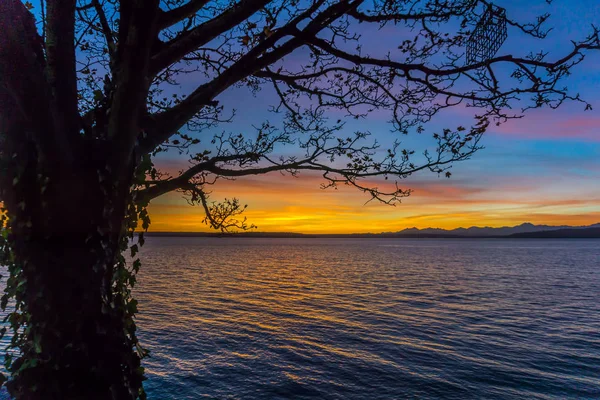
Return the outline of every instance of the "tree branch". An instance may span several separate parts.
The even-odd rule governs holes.
[[[95,9],[100,21],[100,25],[107,44],[109,55],[112,61],[115,55],[116,45],[114,41],[113,34],[101,4],[100,4],[99,0],[92,0],[92,4]]]
[[[191,181],[193,177],[204,171],[210,171],[214,169],[219,162],[229,162],[237,160],[242,160],[257,156],[250,154],[242,154],[240,155],[234,155],[213,157],[209,160],[199,163],[190,168],[176,178],[167,179],[154,184],[154,185],[145,189],[141,189],[137,191],[137,199],[144,201],[149,201],[166,193],[186,187]]]
[[[113,141],[115,168],[129,167],[134,145],[140,130],[140,115],[145,109],[147,95],[150,84],[148,77],[148,72],[150,61],[150,53],[156,34],[156,21],[159,8],[159,0],[121,0],[121,24],[122,28],[119,33],[119,43],[117,51],[117,63],[114,77],[115,89],[113,94],[108,125],[109,139]]]
[[[412,71],[416,71],[433,76],[450,76],[470,71],[474,71],[492,64],[504,62],[534,66],[550,69],[556,68],[566,63],[581,54],[582,50],[600,49],[600,43],[591,41],[575,44],[573,50],[569,53],[561,58],[553,62],[549,62],[541,60],[523,58],[515,57],[511,55],[498,56],[485,61],[459,67],[455,66],[442,68],[435,68],[429,67],[424,64],[406,63],[399,62],[388,59],[381,59],[349,53],[339,49],[322,39],[309,35],[302,31],[297,31],[296,35],[302,38],[307,43],[315,46],[328,53],[357,65],[367,65],[394,68],[408,74]]]
[[[57,129],[64,131],[74,142],[79,134],[79,117],[78,110],[76,64],[75,43],[75,14],[76,0],[47,0],[46,39],[47,75],[56,103],[60,107],[60,111],[55,117],[57,124]]]
[[[58,129],[55,119],[54,107],[50,88],[44,74],[45,62],[43,52],[43,43],[37,32],[33,17],[19,0],[2,0],[0,4],[0,69],[0,91],[6,104],[0,105],[0,113],[19,112],[28,124],[26,131],[36,144],[42,161],[59,165],[70,165],[72,160],[71,146],[66,138],[66,133]],[[5,135],[15,131],[5,131],[2,125],[0,134]],[[15,108],[8,104],[14,104]]]
[[[228,69],[209,82],[199,87],[183,101],[178,105],[168,110],[149,117],[146,132],[148,136],[140,146],[140,153],[146,154],[175,133],[179,129],[202,108],[214,102],[214,98],[235,83],[274,63],[303,45],[303,40],[294,38],[277,47],[276,44],[283,38],[293,32],[298,32],[297,25],[316,11],[323,1],[318,1],[310,8],[281,28],[277,29],[273,34],[262,41],[244,55]],[[301,31],[311,35],[315,35],[343,15],[347,10],[355,7],[357,1],[346,0],[336,3],[321,12]]]
[[[379,148],[377,143],[370,145],[362,143],[369,134],[357,132],[353,137],[342,139],[333,134],[342,126],[331,128],[317,128],[304,143],[299,146],[307,150],[303,158],[292,157],[276,161],[269,157],[276,143],[282,144],[289,143],[288,134],[276,134],[277,130],[267,125],[258,128],[259,134],[255,141],[243,139],[239,136],[217,136],[214,141],[217,145],[217,156],[208,159],[207,153],[202,153],[192,158],[198,163],[176,177],[142,184],[146,187],[137,191],[137,200],[145,204],[160,195],[176,190],[189,191],[191,187],[209,184],[219,177],[232,178],[286,171],[294,175],[299,171],[310,171],[321,172],[328,183],[323,187],[332,187],[340,183],[352,185],[364,192],[369,192],[372,198],[385,202],[394,202],[398,197],[409,193],[398,188],[394,192],[386,193],[363,185],[358,181],[368,178],[393,176],[400,179],[422,170],[428,170],[438,173],[446,172],[451,163],[469,158],[479,148],[478,143],[489,123],[482,117],[469,132],[464,133],[465,128],[459,126],[454,132],[446,128],[442,134],[433,134],[438,144],[433,154],[423,152],[423,162],[414,163],[411,158],[414,152],[406,149],[400,150],[397,142],[387,151],[387,155],[378,160],[372,158]],[[335,162],[339,158],[349,160],[344,166],[342,160]],[[216,177],[211,182],[209,176]]]
[[[190,0],[184,5],[169,11],[165,11],[161,13],[159,18],[158,25],[158,29],[161,30],[165,29],[187,18],[192,16],[205,6],[211,0]]]
[[[436,2],[431,4],[439,6],[428,12],[409,12],[405,13],[401,12],[393,12],[382,14],[367,14],[356,9],[350,10],[347,14],[360,22],[374,22],[381,23],[391,21],[395,22],[402,21],[412,21],[429,19],[442,20],[455,16],[460,16],[465,11],[463,6],[454,7],[450,4],[446,4],[438,5]]]
[[[150,70],[151,77],[155,75],[162,70],[182,59],[183,57],[197,48],[211,41],[218,36],[236,26],[254,14],[271,1],[269,0],[241,0],[241,1],[218,16],[204,23],[161,46],[159,52],[152,57],[152,64]]]

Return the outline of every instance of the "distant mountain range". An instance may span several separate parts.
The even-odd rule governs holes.
[[[478,227],[474,226],[469,228],[458,228],[450,230],[446,230],[437,228],[424,228],[426,229],[411,228],[405,229],[395,233],[399,236],[438,236],[467,237],[506,237],[511,236],[528,237],[532,237],[541,232],[549,232],[564,231],[565,234],[572,234],[581,230],[596,229],[600,229],[600,223],[587,226],[560,226],[536,225],[529,223],[524,223],[520,225],[512,227],[500,227],[496,228],[490,227]]]
[[[283,232],[250,232],[232,233],[192,232],[147,232],[147,236],[196,237],[226,237],[233,236],[237,237],[290,238],[301,237],[316,238],[320,237],[337,238],[456,238],[600,238],[600,223],[586,226],[562,226],[534,225],[530,223],[524,223],[513,227],[475,227],[447,230],[436,228],[428,228],[422,229],[410,228],[397,232],[371,233],[343,234],[307,234]]]

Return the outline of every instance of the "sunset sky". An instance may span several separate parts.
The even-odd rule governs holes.
[[[403,187],[415,189],[413,195],[395,207],[374,203],[363,204],[369,199],[366,195],[350,188],[335,190],[321,190],[319,176],[303,174],[298,178],[276,174],[216,183],[211,196],[214,200],[236,197],[249,206],[245,216],[262,231],[309,232],[335,233],[396,231],[409,227],[428,227],[451,228],[462,226],[494,226],[515,225],[525,222],[555,225],[567,224],[584,225],[600,222],[600,81],[600,55],[594,54],[574,70],[573,76],[566,83],[573,93],[578,93],[594,106],[594,110],[584,112],[583,104],[569,103],[557,110],[542,109],[528,113],[525,118],[490,128],[483,140],[484,149],[474,155],[473,159],[454,165],[451,180],[428,173],[411,176],[402,182]],[[547,23],[555,28],[544,41],[525,40],[509,28],[509,38],[499,53],[514,53],[522,55],[527,51],[545,49],[556,55],[564,54],[570,47],[569,39],[584,39],[592,22],[600,26],[600,3],[596,0],[557,0],[546,8],[553,14]],[[209,229],[202,222],[204,215],[201,208],[189,206],[180,194],[172,193],[154,200],[150,207],[151,231],[205,231]],[[224,93],[218,98],[224,106],[238,110],[235,122],[217,129],[243,132],[269,118],[267,107],[275,102],[271,92],[263,91],[255,97],[246,90],[235,89]],[[379,113],[364,120],[350,121],[346,127],[351,130],[368,128],[381,142],[391,141],[394,136],[387,121],[390,115]],[[501,1],[511,15],[523,20],[544,11],[545,1]],[[470,109],[446,110],[426,127],[432,132],[441,127],[456,126],[474,113]],[[373,36],[373,51],[397,48],[400,39],[385,32]],[[188,165],[186,156],[168,155],[158,159],[158,166],[169,171],[176,171]],[[196,82],[191,75],[180,88],[182,92],[189,92]],[[405,138],[418,151],[420,138]]]

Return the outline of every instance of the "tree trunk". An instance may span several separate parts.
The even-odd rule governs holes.
[[[4,304],[10,298],[16,300],[16,308],[9,316],[9,322],[17,331],[11,344],[17,354],[10,364],[8,391],[18,400],[110,400],[133,399],[139,396],[143,376],[136,344],[132,316],[135,306],[129,302],[127,286],[123,284],[123,267],[118,266],[133,170],[112,171],[109,165],[114,165],[114,157],[106,140],[85,139],[77,128],[55,123],[60,116],[77,121],[78,115],[54,102],[45,77],[42,43],[37,35],[33,18],[18,0],[0,0],[0,140],[0,199],[8,213],[9,246],[12,257],[0,261],[8,264],[10,272]]]
[[[129,309],[117,276],[123,270],[116,267],[121,250],[132,173],[114,175],[106,166],[110,156],[100,140],[80,141],[72,168],[63,168],[43,162],[22,125],[9,108],[4,108],[0,114],[1,163],[0,180],[1,197],[9,216],[9,242],[14,258],[8,286],[20,308],[8,319],[23,335],[15,339],[14,345],[20,352],[12,362],[10,379],[7,385],[10,394],[18,400],[107,400],[134,399],[138,397],[143,376],[135,341],[131,333],[134,328],[131,317],[134,310]],[[13,130],[22,130],[18,136]]]
[[[21,269],[17,299],[21,298],[24,308],[19,321],[25,335],[20,345],[22,353],[13,363],[11,370],[12,378],[8,384],[9,392],[17,399],[103,399],[132,399],[137,397],[141,385],[140,358],[133,348],[134,344],[126,329],[126,305],[119,291],[115,289],[115,266],[120,250],[129,187],[110,189],[99,181],[99,170],[92,161],[70,171],[46,175],[32,162],[20,176],[11,193],[5,196],[10,220],[11,232],[9,239],[16,263]],[[106,182],[117,181],[106,178]]]
[[[13,377],[8,385],[9,391],[16,399],[131,399],[137,397],[140,382],[131,381],[140,365],[138,356],[132,352],[132,344],[124,332],[124,321],[118,304],[111,307],[110,285],[98,265],[106,262],[103,258],[106,254],[91,255],[91,246],[86,246],[84,234],[60,235],[41,240],[31,240],[16,246],[19,250],[17,260],[26,260],[27,266],[22,270],[25,283],[24,300],[29,320],[23,324],[27,332],[22,355],[14,361],[12,369]],[[120,303],[113,296],[112,302]]]

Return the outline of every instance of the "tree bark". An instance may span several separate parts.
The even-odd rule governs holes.
[[[69,168],[42,162],[23,115],[7,93],[0,90],[0,197],[9,214],[9,240],[16,270],[12,290],[16,291],[16,300],[22,304],[22,309],[12,314],[11,321],[16,322],[23,334],[16,344],[21,351],[11,365],[11,379],[7,385],[10,394],[18,400],[116,400],[137,398],[141,387],[140,357],[134,349],[135,344],[127,332],[126,303],[115,287],[115,266],[120,250],[132,174],[113,175],[106,169],[107,149],[102,141],[80,141],[74,164]]]
[[[20,345],[22,352],[12,364],[12,378],[8,385],[9,392],[17,399],[59,399],[63,400],[96,399],[136,399],[141,385],[140,358],[133,348],[134,344],[127,334],[124,299],[114,289],[114,267],[120,250],[119,243],[122,238],[128,192],[128,186],[114,187],[112,192],[98,178],[100,169],[93,161],[83,162],[71,171],[48,171],[40,169],[35,157],[35,148],[25,141],[16,150],[20,161],[28,159],[27,168],[9,168],[8,171],[22,169],[18,174],[8,173],[9,182],[18,177],[18,182],[3,193],[10,220],[10,242],[16,265],[20,266],[21,301],[24,307],[20,323],[25,335]],[[105,177],[107,182],[118,180]]]
[[[116,249],[112,247],[102,254],[94,250],[94,245],[85,239],[92,234],[85,232],[75,232],[68,234],[58,232],[50,237],[25,240],[16,237],[12,239],[17,263],[23,264],[24,302],[29,320],[24,325],[27,332],[22,354],[14,362],[12,368],[13,376],[7,385],[10,393],[17,399],[60,399],[64,400],[95,399],[136,399],[142,382],[139,377],[140,357],[133,351],[133,343],[124,332],[123,301],[112,294],[106,266],[113,262]],[[77,212],[75,218],[88,218],[90,214]]]
[[[55,78],[69,71],[60,58],[46,66],[42,53],[42,43],[36,32],[32,17],[18,0],[0,0],[0,7],[0,123],[0,199],[8,213],[9,243],[11,254],[8,294],[16,300],[17,309],[10,314],[9,321],[17,330],[12,347],[18,351],[10,366],[9,393],[18,400],[109,400],[136,399],[141,391],[143,374],[133,331],[132,314],[121,277],[122,269],[117,267],[123,241],[133,173],[133,160],[122,162],[123,168],[114,168],[114,144],[111,140],[88,139],[79,133],[77,124],[63,123],[79,119],[76,107],[59,102],[59,92],[72,96],[74,88],[60,81],[51,89],[46,79],[47,69],[57,71]],[[61,52],[57,46],[48,52]],[[56,1],[57,13],[62,10]]]

